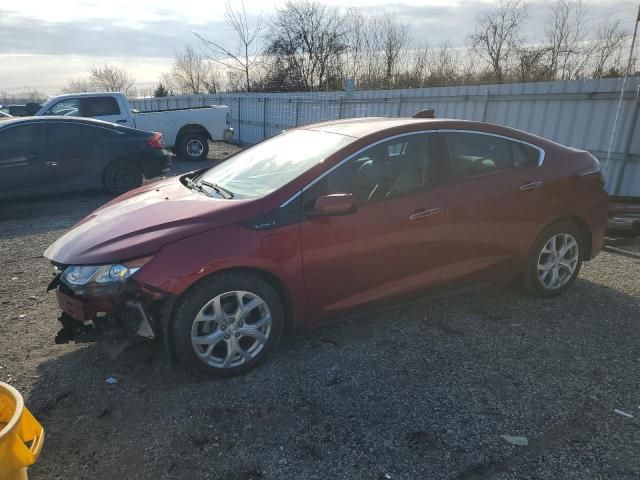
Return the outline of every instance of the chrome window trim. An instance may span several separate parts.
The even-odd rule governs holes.
[[[532,147],[539,151],[539,156],[537,168],[543,165],[545,156],[545,152],[542,148],[538,146],[522,140],[507,136],[493,133],[473,130],[457,129],[439,129],[438,132],[447,133],[466,133],[482,135],[495,137],[523,144]]]
[[[280,206],[281,208],[286,206],[311,187],[316,183],[342,165],[368,149],[385,142],[406,136],[412,135],[434,133],[468,133],[495,137],[523,144],[532,147],[539,151],[538,167],[543,166],[545,155],[545,151],[540,147],[525,141],[503,135],[473,130],[459,129],[431,129],[418,131],[406,132],[381,139],[362,148],[347,157],[316,178],[301,189],[288,199]]]

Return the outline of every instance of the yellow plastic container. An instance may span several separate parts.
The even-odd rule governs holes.
[[[27,467],[35,463],[40,453],[44,440],[44,430],[38,422],[24,405],[23,399],[20,393],[8,384],[0,382],[0,480],[27,480]]]

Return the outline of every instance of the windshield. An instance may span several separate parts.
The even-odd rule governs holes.
[[[356,138],[337,134],[306,130],[293,130],[274,137],[239,153],[202,174],[197,180],[209,182],[217,185],[232,193],[235,198],[255,198],[267,195],[288,183],[303,173],[324,160],[339,149],[352,142]]]

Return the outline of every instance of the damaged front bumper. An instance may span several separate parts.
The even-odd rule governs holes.
[[[122,284],[118,290],[103,296],[79,295],[62,282],[58,275],[47,290],[54,290],[61,313],[59,320],[61,327],[55,338],[56,343],[104,341],[111,345],[120,344],[124,347],[137,338],[152,339],[166,335],[168,320],[174,300],[172,295],[150,288],[131,279]]]

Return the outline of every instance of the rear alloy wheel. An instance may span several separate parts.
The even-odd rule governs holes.
[[[525,285],[530,293],[540,296],[555,296],[565,291],[573,282],[579,273],[582,261],[581,238],[579,229],[571,223],[562,222],[552,226],[543,233],[536,243],[528,261],[527,277],[525,281]]]
[[[173,327],[173,337],[176,353],[186,368],[193,372],[215,377],[233,375],[243,373],[257,366],[278,343],[282,331],[283,315],[281,303],[275,291],[265,282],[255,276],[239,273],[232,273],[206,280],[187,293],[175,311]]]
[[[178,152],[179,156],[186,160],[199,161],[207,159],[209,148],[207,136],[200,134],[189,134],[180,138],[178,148]]]
[[[114,194],[118,195],[142,185],[143,179],[143,174],[137,165],[129,161],[121,160],[110,163],[106,168],[103,175],[103,182],[105,189]]]

